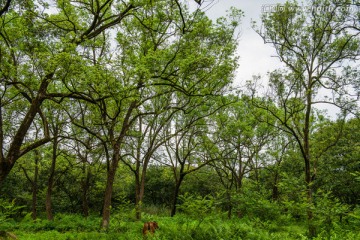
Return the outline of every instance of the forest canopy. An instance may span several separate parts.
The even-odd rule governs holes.
[[[351,7],[359,7],[355,1],[320,0],[308,2],[310,8],[306,11],[293,1],[287,2],[275,11],[264,13],[260,23],[254,23],[253,27],[263,41],[274,48],[283,66],[264,77],[254,77],[239,88],[234,85],[241,50],[238,46],[243,11],[232,7],[224,17],[214,20],[207,16],[206,9],[213,1],[147,0],[85,0],[19,1],[7,0],[0,3],[0,239],[15,235],[31,237],[25,239],[96,239],[128,238],[142,239],[140,228],[144,221],[158,220],[160,227],[153,237],[162,239],[196,239],[265,239],[334,238],[339,235],[355,240],[360,217],[359,104],[360,11],[350,11]],[[318,104],[327,104],[340,110],[335,118],[318,109]],[[260,90],[259,82],[264,82],[266,91]]]

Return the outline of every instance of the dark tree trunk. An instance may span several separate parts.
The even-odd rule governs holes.
[[[10,6],[10,4],[12,0],[6,0],[5,6],[0,9],[0,16],[1,16],[7,12]]]
[[[142,203],[142,198],[143,200],[142,193],[143,191],[141,190],[142,184],[142,178],[140,174],[141,164],[141,141],[139,140],[137,148],[136,161],[136,168],[134,172],[135,174],[135,207],[136,211],[135,216],[137,220],[140,220],[141,219]],[[140,116],[139,121],[139,126],[141,132],[142,130],[142,121]]]
[[[145,190],[145,182],[147,169],[150,159],[150,154],[147,154],[147,156],[145,156],[144,162],[142,170],[141,179],[139,173],[136,180],[136,219],[139,220],[141,219],[141,213],[142,209],[141,206],[143,201]]]
[[[53,142],[52,156],[52,160],[50,170],[50,174],[48,180],[47,191],[46,196],[46,200],[45,204],[46,208],[47,219],[51,221],[53,220],[52,205],[52,192],[54,184],[55,175],[56,163],[57,158],[58,138],[57,133],[58,129],[55,129],[54,137]]]
[[[180,173],[180,177],[179,178],[176,182],[174,193],[172,206],[171,213],[171,217],[173,217],[176,213],[177,203],[180,190],[180,187],[185,175],[184,175]]]
[[[39,151],[35,149],[35,166],[34,179],[32,185],[32,216],[33,220],[36,220],[37,218],[37,199],[38,183],[39,167],[38,167],[40,156],[40,155]]]
[[[0,164],[0,187],[1,185],[5,180],[7,176],[10,172],[13,166],[13,164],[11,164],[4,159],[4,161],[1,161]]]
[[[276,172],[274,177],[274,181],[272,191],[272,199],[273,201],[277,201],[279,197],[278,181],[278,173]]]
[[[137,168],[136,170],[135,179],[135,195],[136,193],[135,199],[136,217],[137,220],[141,220],[141,209],[142,199],[140,195],[141,189],[140,177],[139,170],[141,169]]]
[[[226,194],[227,200],[227,209],[228,213],[227,215],[228,219],[231,219],[233,206],[232,203],[231,194],[228,190]]]
[[[110,218],[111,202],[113,190],[113,185],[120,158],[120,147],[127,132],[131,124],[130,118],[132,112],[137,106],[137,101],[133,101],[130,105],[125,116],[119,137],[115,141],[113,129],[109,131],[110,138],[112,143],[113,151],[113,155],[111,163],[109,165],[107,175],[107,180],[104,199],[101,226],[102,229],[108,229],[110,222]]]
[[[83,168],[83,176],[84,176],[81,184],[82,186],[82,201],[83,215],[86,217],[90,216],[89,215],[89,210],[88,193],[90,185],[90,178],[91,174],[89,168],[87,171],[86,167],[87,169],[86,163],[84,163]]]
[[[109,167],[109,169],[107,175],[107,180],[104,198],[103,209],[102,217],[101,228],[106,229],[108,229],[110,221],[110,213],[112,200],[113,186],[114,181],[119,160],[119,146],[115,146],[117,147],[114,147],[114,151],[112,161]]]
[[[305,120],[303,132],[304,136],[303,141],[304,150],[303,151],[303,156],[305,163],[305,180],[307,189],[307,193],[308,207],[307,212],[309,228],[309,234],[312,238],[316,236],[316,231],[315,227],[313,223],[313,213],[312,208],[313,204],[312,187],[311,166],[310,145],[310,129],[311,119],[312,95],[311,91],[308,91],[307,94],[306,107]],[[309,78],[308,88],[311,89],[312,79],[311,75]]]
[[[143,168],[140,184],[139,198],[139,202],[142,203],[143,201],[145,190],[145,186],[146,170],[147,166],[143,166]],[[140,214],[138,220],[142,219],[141,218],[141,207],[140,209]]]

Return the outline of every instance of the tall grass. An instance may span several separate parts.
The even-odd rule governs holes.
[[[143,240],[142,231],[143,222],[148,221],[157,221],[160,227],[153,236],[150,236],[145,239],[170,240],[189,240],[193,239],[200,240],[225,240],[240,239],[253,240],[269,239],[273,240],[300,239],[307,239],[307,228],[306,223],[289,217],[289,215],[284,214],[272,219],[266,219],[262,217],[246,216],[242,218],[236,217],[228,219],[226,213],[216,212],[209,212],[203,215],[191,214],[185,211],[179,213],[173,217],[169,217],[167,209],[162,208],[156,209],[155,206],[144,207],[143,219],[140,221],[135,220],[133,210],[124,211],[124,208],[120,211],[115,209],[112,214],[110,228],[106,231],[100,231],[100,222],[101,218],[98,216],[90,216],[86,218],[80,215],[72,214],[56,214],[54,221],[40,219],[33,221],[28,213],[21,221],[8,219],[0,224],[0,230],[13,232],[20,240],[48,240],[83,239],[89,240],[116,239]],[[343,220],[347,225],[334,224],[330,230],[327,228],[319,228],[318,236],[314,240],[327,239],[346,239],[355,240],[360,239],[359,231],[353,227],[360,222],[353,217],[347,221]]]

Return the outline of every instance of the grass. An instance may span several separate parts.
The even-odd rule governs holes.
[[[195,219],[183,214],[178,214],[174,217],[169,217],[165,215],[155,215],[143,213],[143,221],[137,221],[132,217],[133,212],[125,213],[113,213],[112,215],[110,228],[106,231],[100,231],[99,228],[101,219],[97,216],[92,216],[85,218],[80,215],[70,214],[57,214],[54,221],[49,221],[40,219],[34,222],[29,215],[25,216],[21,221],[8,220],[0,224],[0,229],[14,233],[21,240],[56,240],[82,240],[96,240],[127,239],[132,240],[143,239],[142,232],[143,222],[153,220],[157,221],[160,227],[154,235],[147,238],[161,240],[169,239],[180,240],[187,240],[191,239],[202,240],[211,240],[222,239],[226,240],[237,239],[256,240],[269,239],[273,240],[300,239],[306,239],[307,228],[305,224],[299,223],[289,220],[283,219],[279,219],[272,221],[266,221],[255,218],[238,218],[228,219],[223,215],[219,214],[209,215],[202,219]],[[359,233],[355,231],[351,231],[345,228],[338,227],[329,232],[321,231],[315,239],[343,239],[360,240]]]

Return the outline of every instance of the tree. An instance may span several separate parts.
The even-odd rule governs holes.
[[[17,3],[12,8],[8,8],[9,0],[4,9],[9,10],[6,14],[1,15],[0,37],[1,59],[0,71],[1,75],[1,101],[0,124],[0,184],[3,182],[19,158],[39,146],[49,142],[51,138],[44,122],[43,136],[31,142],[24,142],[26,137],[36,116],[42,116],[41,104],[46,100],[58,98],[71,97],[81,98],[81,93],[72,91],[68,88],[67,79],[68,74],[77,74],[73,66],[82,63],[81,53],[77,52],[76,47],[91,39],[95,38],[110,28],[120,23],[135,7],[134,5],[112,1],[90,5],[80,0],[75,6],[66,1],[59,1],[53,14],[46,14],[46,4],[26,0]],[[7,129],[4,120],[18,100],[24,102],[22,110],[23,114],[16,116],[16,129]],[[62,81],[65,87],[61,89],[57,88]]]
[[[90,194],[91,188],[94,183],[96,179],[96,174],[103,174],[97,168],[101,168],[101,166],[105,164],[102,162],[104,153],[101,143],[94,136],[82,131],[74,126],[72,126],[72,131],[70,146],[71,149],[77,157],[77,161],[79,166],[77,170],[81,177],[78,181],[81,188],[82,213],[85,217],[89,216],[90,208]]]
[[[270,74],[270,88],[273,92],[269,92],[263,105],[258,103],[258,107],[265,109],[279,121],[282,130],[293,136],[301,152],[305,168],[305,180],[307,188],[309,231],[310,236],[315,236],[315,230],[311,222],[313,215],[312,209],[313,205],[313,180],[316,176],[316,166],[314,162],[314,158],[311,154],[311,139],[314,121],[314,104],[328,103],[339,107],[344,110],[352,110],[354,99],[349,98],[349,88],[354,81],[357,72],[352,68],[352,62],[358,60],[360,52],[359,47],[359,32],[355,32],[348,29],[347,17],[350,13],[348,8],[343,7],[348,1],[339,2],[337,1],[320,0],[311,2],[310,11],[304,11],[294,3],[287,2],[284,7],[284,11],[266,14],[262,17],[263,27],[257,29],[258,34],[263,38],[265,43],[272,44],[276,51],[278,58],[284,63],[286,71],[277,70]],[[333,96],[329,98],[321,98],[320,91],[328,90]],[[265,103],[275,103],[278,107],[274,107]]]
[[[61,103],[69,114],[73,123],[98,139],[104,147],[105,156],[108,162],[108,184],[105,191],[103,226],[108,226],[110,212],[112,185],[119,160],[124,153],[122,146],[130,128],[139,116],[156,114],[148,111],[137,111],[153,98],[173,92],[187,96],[205,96],[219,93],[231,81],[236,62],[234,55],[235,44],[233,33],[238,23],[235,10],[228,28],[224,20],[219,21],[214,28],[211,22],[199,8],[192,12],[188,11],[180,1],[107,1],[90,4],[86,1],[77,1],[75,5],[70,1],[54,1],[50,10],[48,4],[41,1],[36,2],[24,0],[6,8],[7,12],[1,15],[0,35],[1,39],[1,85],[0,148],[0,183],[4,180],[20,157],[44,144],[55,140],[49,129],[43,102]],[[38,117],[43,123],[43,129],[36,139],[30,137],[34,122]],[[91,117],[95,126],[89,125],[87,121],[83,121],[85,117]],[[117,34],[115,42],[110,31]],[[20,105],[20,110],[13,112]],[[6,114],[12,111],[14,115]]]
[[[314,184],[314,188],[323,190],[332,194],[330,195],[344,203],[354,206],[359,203],[359,195],[360,189],[357,183],[357,178],[360,171],[359,163],[358,159],[359,159],[360,150],[358,145],[360,137],[359,134],[360,121],[356,118],[346,119],[345,124],[343,120],[331,121],[324,121],[314,134],[315,141],[314,152],[322,152],[324,147],[331,146],[329,149],[319,156],[317,160],[318,172],[318,176],[317,180]],[[336,140],[336,145],[329,145],[335,142]]]
[[[168,164],[171,166],[173,172],[175,183],[172,206],[171,207],[171,216],[175,216],[178,201],[178,197],[180,192],[180,188],[185,176],[198,170],[209,164],[214,159],[206,154],[206,149],[208,144],[207,133],[207,127],[202,115],[196,117],[196,113],[191,116],[182,116],[177,118],[173,123],[176,126],[167,133],[171,135],[171,131],[178,132],[179,127],[182,130],[172,138],[168,138],[168,140],[165,144],[166,156]]]
[[[52,221],[53,219],[52,198],[52,194],[55,183],[58,157],[60,156],[62,152],[61,147],[61,143],[64,138],[65,134],[65,130],[68,126],[68,122],[65,114],[62,110],[58,108],[56,110],[55,106],[51,106],[53,107],[46,111],[47,117],[49,124],[49,129],[52,134],[51,156],[46,156],[52,159],[48,162],[51,162],[49,170],[49,174],[47,184],[46,198],[45,202],[46,212],[48,220]],[[49,104],[43,104],[44,107]]]
[[[32,194],[32,216],[33,220],[36,220],[37,218],[37,205],[38,199],[37,195],[38,191],[39,168],[39,166],[41,159],[41,155],[38,148],[33,150],[34,165],[34,169],[33,178],[29,173],[29,167],[27,166],[28,167],[21,166],[22,169],[25,175],[26,179],[30,182],[31,186]]]
[[[218,149],[219,159],[211,164],[215,169],[222,184],[226,190],[226,207],[228,211],[228,217],[230,218],[232,214],[232,192],[239,194],[243,184],[243,179],[251,173],[255,173],[256,180],[258,180],[258,169],[264,166],[265,163],[259,162],[261,158],[260,154],[269,143],[269,139],[273,137],[273,130],[269,128],[266,121],[271,122],[271,119],[267,118],[267,113],[263,110],[254,108],[249,100],[246,96],[240,97],[233,95],[226,96],[230,104],[217,112],[212,118],[215,124],[215,127],[213,135]]]
[[[18,8],[22,10],[18,13],[13,11],[1,16],[0,36],[2,40],[0,43],[1,53],[1,101],[0,124],[0,182],[1,184],[14,165],[16,160],[28,152],[40,145],[48,142],[50,138],[46,129],[46,123],[42,134],[38,139],[34,139],[23,146],[23,143],[34,118],[37,114],[42,115],[41,111],[39,107],[42,101],[43,88],[47,85],[48,78],[52,77],[52,74],[45,73],[45,74],[37,72],[27,66],[30,66],[32,49],[36,43],[34,39],[37,34],[32,31],[33,27],[29,27],[34,19],[29,12],[34,10],[34,6],[24,1],[23,4],[18,4]],[[18,116],[12,116],[6,113],[16,106],[22,106],[18,111],[14,112]],[[31,79],[38,77],[43,80],[43,85],[34,83]],[[8,128],[7,119],[12,119],[15,128]],[[32,88],[39,88],[39,94],[36,93]],[[38,43],[39,50],[42,46]],[[23,36],[26,36],[25,44]]]
[[[289,148],[293,148],[294,142],[287,138],[289,137],[286,135],[281,134],[281,135],[273,137],[272,142],[269,146],[270,150],[268,152],[269,156],[273,162],[266,167],[266,168],[271,174],[273,178],[272,185],[272,200],[274,201],[278,201],[280,197],[279,185],[281,174],[281,165],[284,160],[287,156]]]
[[[147,170],[158,149],[165,144],[168,139],[173,137],[173,135],[165,137],[161,134],[166,128],[173,117],[175,113],[186,107],[181,105],[171,108],[169,106],[172,100],[171,95],[164,95],[155,99],[146,104],[142,107],[148,111],[155,113],[147,116],[139,116],[136,122],[131,130],[128,138],[125,144],[126,152],[131,153],[126,157],[122,158],[122,161],[128,166],[135,176],[135,194],[136,216],[137,219],[141,219],[141,206],[144,198],[145,190],[145,183]]]
[[[74,124],[95,136],[103,143],[105,149],[111,156],[108,163],[107,185],[105,190],[102,225],[105,229],[109,225],[112,190],[115,174],[120,160],[131,154],[125,144],[125,140],[131,132],[132,126],[146,117],[155,117],[163,111],[194,111],[197,105],[193,105],[191,110],[178,107],[201,98],[208,95],[220,94],[230,83],[236,62],[234,51],[236,46],[233,34],[237,25],[238,12],[233,11],[231,26],[225,28],[225,20],[219,21],[217,25],[213,26],[210,20],[199,10],[191,13],[182,8],[174,10],[174,2],[158,1],[138,11],[136,16],[130,17],[123,21],[123,27],[118,30],[116,39],[118,43],[116,52],[112,54],[106,44],[107,38],[102,44],[101,55],[97,55],[90,49],[97,49],[95,44],[89,45],[87,52],[93,61],[88,63],[82,70],[95,78],[85,84],[92,89],[87,93],[83,93],[87,99],[92,99],[87,103],[77,102],[79,111],[77,113],[69,112]],[[180,97],[185,101],[168,105],[160,104],[156,108],[151,107],[152,101],[160,98],[171,99],[169,97]],[[89,116],[97,123],[93,125],[87,124]],[[152,156],[150,151],[146,161]]]

